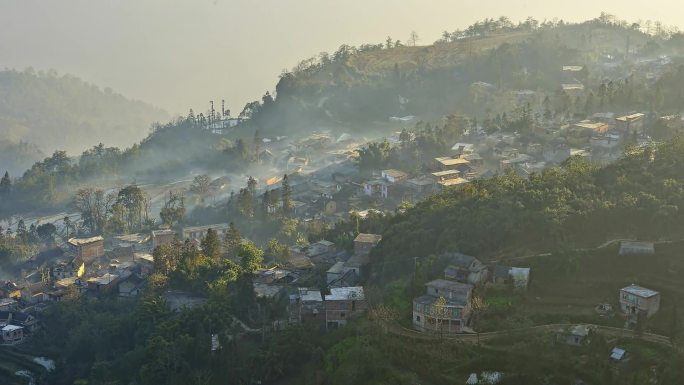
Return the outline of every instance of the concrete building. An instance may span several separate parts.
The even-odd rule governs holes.
[[[22,342],[24,338],[24,328],[20,326],[14,325],[5,325],[0,331],[2,336],[2,340],[3,344],[13,345]]]
[[[229,225],[225,223],[215,224],[203,226],[199,226],[187,227],[183,228],[182,233],[182,238],[196,241],[200,241],[205,238],[208,231],[210,229],[214,230],[221,239],[225,236],[229,228]]]
[[[451,333],[462,333],[468,321],[470,314],[470,310],[469,305],[472,298],[472,285],[441,279],[426,283],[426,295],[418,297],[413,300],[413,324],[416,329],[423,331],[427,331]]]
[[[460,253],[455,253],[448,255],[450,259],[449,263],[444,271],[445,280],[446,279],[473,285],[478,285],[486,279],[488,272],[487,267],[474,257]]]
[[[324,314],[324,304],[323,297],[320,290],[316,288],[298,288],[298,292],[296,296],[295,302],[293,305],[295,309],[294,315],[299,322],[322,322]]]
[[[354,240],[354,254],[366,254],[370,253],[371,249],[373,248],[381,241],[382,237],[381,235],[374,234],[360,233]]]
[[[620,130],[628,134],[635,133],[639,134],[643,133],[644,129],[645,118],[645,114],[641,113],[636,113],[628,115],[622,116],[615,118],[616,125],[616,129]]]
[[[381,176],[390,183],[398,183],[402,182],[408,178],[408,174],[399,170],[393,169],[388,169],[381,172]]]
[[[330,294],[325,296],[324,300],[325,316],[326,329],[334,329],[346,325],[349,319],[366,310],[367,306],[363,287],[359,286],[349,287],[330,288]]]
[[[104,239],[101,235],[89,238],[72,238],[67,241],[68,253],[76,257],[80,257],[84,261],[89,262],[105,255],[104,246]]]
[[[632,284],[632,285],[620,289],[620,307],[623,313],[632,318],[644,317],[649,318],[655,314],[659,310],[660,304],[660,293],[656,291]]]
[[[168,229],[161,230],[154,230],[151,232],[152,244],[152,249],[162,245],[167,245],[172,243],[176,239],[176,235],[175,231]]]

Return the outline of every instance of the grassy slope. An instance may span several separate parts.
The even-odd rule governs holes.
[[[490,303],[500,303],[505,300],[512,301],[514,307],[510,313],[531,319],[536,324],[563,322],[587,322],[622,327],[625,321],[618,315],[612,318],[599,317],[594,310],[595,306],[601,303],[610,303],[615,310],[619,309],[618,296],[619,289],[632,283],[638,284],[661,292],[661,309],[652,319],[647,321],[646,330],[669,336],[673,333],[673,308],[684,309],[684,288],[681,284],[681,278],[684,273],[684,260],[681,256],[684,249],[684,243],[658,244],[656,255],[637,255],[619,256],[617,246],[583,253],[578,252],[542,257],[536,257],[529,260],[507,263],[516,266],[528,266],[532,268],[532,279],[528,292],[522,297],[508,295],[495,290],[489,299]],[[676,331],[677,336],[684,332],[684,324],[678,323]],[[485,327],[496,327],[497,322],[491,323],[485,322]]]

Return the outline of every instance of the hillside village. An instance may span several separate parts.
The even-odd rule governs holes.
[[[480,126],[470,126],[449,150],[418,171],[394,168],[360,171],[357,165],[360,154],[359,139],[345,133],[337,139],[327,133],[318,133],[293,142],[286,138],[264,139],[260,159],[286,172],[283,177],[277,174],[258,180],[255,193],[280,196],[284,178],[291,188],[291,217],[299,220],[301,231],[333,227],[352,213],[362,220],[371,213],[394,212],[407,202],[417,202],[438,191],[462,186],[476,180],[512,171],[524,177],[561,164],[570,157],[580,157],[592,163],[604,164],[621,156],[626,142],[635,138],[637,147],[653,146],[649,133],[655,123],[642,112],[623,116],[608,112],[593,114],[591,118],[544,128],[546,143],[530,142],[529,137],[517,133],[488,135]],[[185,244],[200,250],[209,230],[225,239],[232,225],[222,223],[154,229],[148,232],[110,236],[62,237],[60,248],[42,252],[21,265],[21,275],[2,284],[3,337],[6,344],[18,344],[40,326],[40,312],[52,303],[80,296],[114,295],[126,300],[139,295],[144,289],[147,277],[156,268],[152,252],[160,246]],[[368,282],[371,250],[382,240],[382,235],[356,233],[351,250],[325,239],[288,245],[285,259],[267,255],[262,266],[253,271],[253,290],[255,297],[280,306],[279,316],[267,320],[274,331],[292,322],[311,322],[327,329],[340,327],[369,307],[363,286]],[[472,320],[477,289],[489,284],[508,285],[514,290],[525,290],[533,273],[529,268],[493,264],[488,266],[474,257],[458,253],[451,255],[443,276],[426,283],[426,294],[413,299],[413,327],[424,332],[475,333],[478,327]],[[657,303],[652,307],[648,299],[660,294],[635,286],[629,286],[621,289],[620,308],[627,318],[626,326],[634,326],[642,315],[649,317],[658,310]],[[195,294],[169,288],[167,299],[173,308],[192,307],[204,301]],[[266,214],[274,216],[283,215],[283,200],[267,202]],[[230,186],[230,177],[214,179],[210,186],[217,195]],[[400,132],[387,138],[392,145],[401,145]],[[64,220],[53,217],[54,224],[64,232]],[[80,217],[71,216],[73,229],[79,227]],[[673,124],[675,118],[664,117],[658,120]],[[652,246],[635,252],[653,253]],[[31,225],[41,224],[40,218]]]
[[[527,338],[550,356],[605,363],[606,377],[630,376],[654,383],[669,373],[662,362],[645,370],[637,363],[658,361],[678,350],[677,306],[684,298],[676,282],[683,268],[677,258],[679,239],[664,233],[649,239],[619,232],[617,215],[593,219],[604,228],[614,226],[616,231],[597,234],[600,244],[575,246],[563,232],[553,250],[514,250],[508,245],[472,253],[447,243],[414,245],[410,251],[397,241],[430,230],[411,228],[411,219],[431,215],[452,220],[465,211],[448,212],[444,199],[467,203],[476,192],[503,193],[481,187],[492,181],[536,183],[549,173],[567,176],[564,166],[581,164],[584,177],[624,160],[630,176],[653,175],[660,151],[670,160],[684,129],[684,119],[670,108],[633,102],[607,103],[641,87],[654,89],[680,58],[627,48],[627,52],[604,52],[594,63],[568,62],[551,70],[554,86],[550,89],[519,89],[479,80],[468,83],[466,92],[474,104],[496,106],[484,114],[415,114],[400,96],[398,113],[374,124],[373,134],[324,128],[298,134],[278,135],[253,128],[259,114],[234,118],[224,110],[183,118],[179,126],[215,145],[233,141],[221,154],[241,152],[244,169],[216,172],[196,170],[165,180],[164,173],[129,183],[102,179],[85,204],[63,206],[67,211],[45,215],[45,210],[10,217],[1,223],[0,238],[7,249],[26,256],[15,264],[4,264],[0,285],[0,326],[2,344],[22,353],[41,341],[58,341],[49,331],[57,325],[62,307],[81,306],[77,312],[134,309],[133,332],[168,342],[195,323],[203,340],[192,346],[197,357],[265,358],[244,347],[294,337],[281,345],[302,346],[281,356],[304,356],[305,373],[344,368],[344,352],[359,356],[375,344],[411,357],[421,348],[427,357],[457,348],[487,363],[461,366],[449,383],[496,384],[515,377],[514,367],[496,367],[495,352],[524,356],[521,342]],[[676,197],[653,208],[675,234],[680,185],[676,171],[658,169],[666,182],[652,186]],[[250,369],[240,382],[275,383],[286,371]],[[176,358],[157,358],[154,374],[145,371],[147,381],[161,379]],[[326,357],[318,343],[336,338],[348,344]],[[624,193],[625,207],[657,201],[656,197]],[[605,196],[602,209],[624,209]],[[104,213],[97,213],[98,203],[110,196]],[[499,232],[493,223],[481,243]],[[111,376],[115,370],[106,367],[97,375]],[[579,192],[601,190],[582,185]],[[573,384],[594,384],[575,377]],[[394,255],[397,246],[410,255]]]

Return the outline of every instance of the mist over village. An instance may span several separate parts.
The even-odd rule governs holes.
[[[248,5],[241,0],[170,4],[155,18],[149,4],[103,4],[69,0],[59,5],[1,4],[0,39],[0,69],[0,385],[271,384],[275,385],[478,384],[523,385],[684,384],[684,280],[684,117],[684,35],[676,24],[646,18],[681,12],[681,4],[658,0],[637,19],[623,19],[619,5],[593,3],[591,17],[531,1],[517,4],[492,0],[460,7],[435,1],[407,2],[390,10],[364,4],[328,4],[340,17],[333,22],[325,4],[284,3]],[[72,12],[51,23],[46,16],[59,9]],[[259,14],[271,25],[271,31],[249,29],[260,27]],[[406,22],[434,13],[435,21]],[[18,23],[31,9],[37,20]],[[81,16],[95,9],[103,12],[91,20]],[[79,35],[90,29],[99,44]],[[275,22],[273,12],[295,19]],[[188,32],[176,30],[187,17]]]

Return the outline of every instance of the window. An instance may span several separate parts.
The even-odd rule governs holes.
[[[419,322],[421,321],[421,317],[420,316],[416,316],[416,321]]]
[[[340,315],[341,318],[344,318],[345,317],[345,313],[343,312],[341,312]]]

